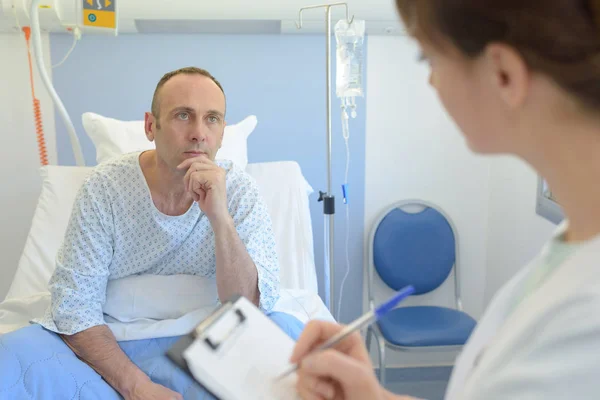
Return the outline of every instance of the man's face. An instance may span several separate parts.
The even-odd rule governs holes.
[[[196,157],[203,153],[213,161],[221,145],[225,126],[225,97],[222,91],[210,78],[196,74],[182,74],[172,77],[158,92],[158,107],[160,111],[158,119],[150,114],[146,114],[146,130],[148,138],[155,141],[157,154],[159,158],[171,168],[174,169],[187,158]]]

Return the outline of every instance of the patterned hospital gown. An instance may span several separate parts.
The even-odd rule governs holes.
[[[98,166],[86,180],[76,198],[63,243],[57,254],[56,269],[49,283],[52,301],[44,316],[35,322],[54,332],[70,335],[104,323],[103,308],[108,280],[117,279],[138,274],[166,275],[187,274],[213,278],[216,274],[215,238],[209,221],[195,202],[184,215],[168,216],[160,212],[153,203],[149,188],[139,164],[139,153],[131,153]],[[279,298],[279,267],[270,217],[254,180],[237,166],[229,161],[217,161],[218,165],[227,171],[226,178],[228,206],[238,233],[257,268],[260,297],[259,308],[268,313]]]

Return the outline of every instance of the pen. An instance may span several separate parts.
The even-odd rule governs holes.
[[[338,343],[352,333],[363,328],[368,326],[374,322],[378,321],[382,317],[397,306],[401,301],[415,292],[415,288],[411,285],[402,289],[394,295],[391,299],[365,314],[354,321],[336,335],[332,337],[316,349],[313,351],[321,351],[330,348]],[[295,364],[275,380],[279,380],[284,378],[297,370],[299,364]]]

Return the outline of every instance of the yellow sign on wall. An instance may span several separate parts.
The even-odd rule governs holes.
[[[83,0],[83,22],[84,26],[103,28],[116,29],[116,0]]]

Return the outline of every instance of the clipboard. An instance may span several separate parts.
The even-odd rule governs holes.
[[[295,373],[280,381],[274,379],[290,366],[289,359],[296,343],[259,309],[243,296],[235,296],[217,309],[191,332],[176,342],[167,352],[167,357],[188,374],[208,392],[214,397],[220,400],[247,400],[282,399],[291,400],[300,399],[295,389],[297,377]]]

